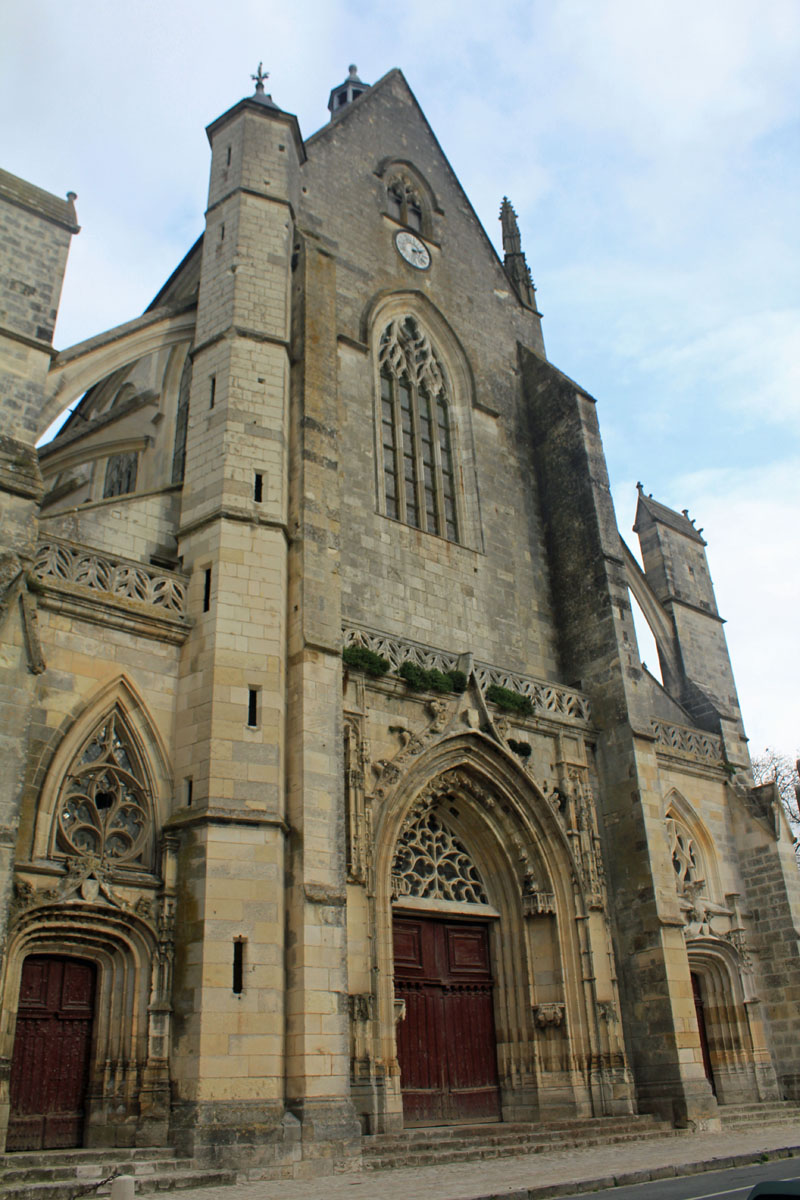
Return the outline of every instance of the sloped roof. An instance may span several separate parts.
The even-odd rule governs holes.
[[[688,510],[680,513],[653,499],[652,495],[646,495],[643,490],[642,485],[638,484],[639,495],[634,527],[634,532],[639,532],[639,525],[642,512],[654,522],[664,525],[705,546],[707,544],[701,535],[701,531],[696,529],[693,522],[688,516]]]
[[[78,232],[79,228],[73,201],[75,197],[72,192],[69,199],[62,199],[6,171],[0,169],[0,195],[6,200],[63,226],[71,232]]]

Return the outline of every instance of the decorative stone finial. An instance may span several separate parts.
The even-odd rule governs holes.
[[[501,222],[505,269],[510,281],[523,304],[536,311],[535,290],[525,256],[521,249],[521,241],[516,214],[508,198],[504,197],[501,205],[500,216]]]
[[[349,71],[349,77],[352,79],[358,79],[357,72],[357,66],[354,64],[350,64],[348,69]]]
[[[263,62],[259,61],[256,74],[251,75],[251,78],[256,84],[255,90],[257,94],[264,94],[264,81],[269,78],[269,72],[263,72]]]

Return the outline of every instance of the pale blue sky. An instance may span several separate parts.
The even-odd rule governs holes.
[[[4,124],[0,164],[59,195],[75,189],[82,232],[74,241],[55,341],[60,348],[140,313],[201,231],[209,162],[204,126],[251,89],[250,74],[262,58],[276,103],[297,114],[305,137],[325,122],[327,94],[354,61],[367,83],[401,66],[492,240],[499,242],[499,200],[508,193],[519,215],[523,241],[538,289],[548,356],[596,397],[620,526],[629,541],[637,478],[664,503],[689,510],[703,528],[752,745],[794,752],[800,746],[800,555],[796,528],[800,503],[800,224],[798,217],[800,118],[800,5],[796,0],[498,0],[408,0],[404,3],[298,0],[292,13],[273,1],[135,0],[123,7],[100,0],[11,0],[5,11],[0,94]]]

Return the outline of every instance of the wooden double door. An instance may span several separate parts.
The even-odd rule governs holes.
[[[397,1046],[405,1121],[408,1126],[499,1120],[500,1114],[493,993],[487,925],[404,915],[394,919],[395,998],[405,1001],[405,1017],[397,1025]]]
[[[11,1110],[7,1144],[7,1150],[28,1150],[74,1147],[82,1145],[85,1099],[87,1086],[95,994],[95,968],[91,963],[76,959],[42,955],[28,957],[23,965],[10,1083]]]

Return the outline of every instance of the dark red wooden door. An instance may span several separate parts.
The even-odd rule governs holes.
[[[692,986],[702,1057],[706,1077],[714,1094],[716,1095],[716,1087],[711,1063],[706,1022],[701,980],[697,974],[691,973]]]
[[[394,923],[395,995],[406,1002],[406,1016],[398,1025],[397,1044],[406,1124],[435,1124],[498,1119],[500,1114],[492,988],[487,926],[426,918],[396,917]]]
[[[48,1149],[81,1146],[95,993],[95,969],[92,964],[77,959],[36,956],[25,959],[23,966],[10,1084],[11,1111],[7,1150]]]

